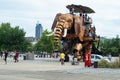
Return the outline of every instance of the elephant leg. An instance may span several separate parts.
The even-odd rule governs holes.
[[[75,50],[76,50],[75,52],[78,62],[81,58],[81,54],[82,44],[81,43],[77,43],[75,46]]]
[[[81,51],[77,51],[77,60],[80,61],[81,57]]]
[[[85,51],[85,52],[90,53],[91,53],[92,49],[92,43],[88,42],[87,44],[86,42]]]

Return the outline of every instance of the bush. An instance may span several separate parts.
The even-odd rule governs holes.
[[[106,62],[108,61],[102,60],[98,63],[98,67],[101,68],[120,68],[120,60],[118,58],[117,60],[111,63]]]
[[[117,60],[111,63],[111,68],[120,68],[120,60],[119,59],[115,59]]]
[[[98,67],[101,68],[109,68],[110,66],[110,65],[107,61],[103,60],[102,60],[98,63]]]

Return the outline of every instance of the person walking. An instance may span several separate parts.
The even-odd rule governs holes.
[[[6,65],[7,63],[8,52],[6,50],[4,53],[4,59]]]
[[[14,62],[15,62],[16,58],[16,56],[15,52],[12,52],[12,54]]]
[[[18,60],[19,52],[15,51],[15,57],[14,55],[15,62],[14,60],[15,63],[19,61]]]
[[[65,54],[62,52],[60,55],[60,59],[61,65],[64,65]]]
[[[0,52],[1,60],[3,56],[3,52],[1,50]]]
[[[85,56],[84,63],[85,67],[90,67],[91,65],[91,54],[92,53],[88,52],[84,54],[86,55]]]

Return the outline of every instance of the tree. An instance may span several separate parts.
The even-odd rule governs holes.
[[[11,27],[10,23],[2,23],[0,26],[0,49],[5,50],[14,51],[12,50],[25,51],[27,48],[29,44],[30,46],[30,42],[27,41],[25,37],[25,33],[24,30],[19,28],[19,26]]]
[[[105,38],[103,39],[102,37],[102,40],[100,42],[100,48],[103,53],[104,51],[104,55],[108,55],[110,53],[114,56],[118,56],[120,53],[120,39],[118,35],[117,34],[116,38],[109,39]]]
[[[46,36],[46,35],[50,33],[50,31],[49,33],[46,29],[42,34],[42,36],[36,44],[35,43],[34,49],[35,51],[39,51],[43,52],[44,51],[49,53],[53,52],[54,48],[53,43],[54,45],[53,40],[53,36],[50,37]]]

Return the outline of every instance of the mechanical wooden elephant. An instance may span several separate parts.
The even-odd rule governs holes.
[[[74,45],[71,46],[74,46],[74,49],[77,50],[77,55],[80,55],[80,52],[82,48],[82,42],[84,41],[85,29],[84,25],[83,24],[83,17],[81,16],[79,16],[71,14],[62,14],[60,13],[56,15],[54,22],[52,26],[53,33],[49,34],[48,36],[54,35],[54,39],[55,51],[59,51],[58,50],[59,41],[61,40],[70,39],[68,40],[73,39],[74,39],[78,41],[78,42],[73,43],[69,43]]]
[[[58,52],[58,50],[59,42],[62,41],[62,47],[65,52],[63,53],[68,54],[73,53],[75,58],[76,57],[79,61],[82,55],[80,54],[84,53],[84,57],[83,55],[86,64],[89,63],[90,63],[91,59],[90,60],[91,56],[91,53],[96,50],[92,50],[94,46],[93,42],[99,41],[99,37],[98,39],[96,35],[96,31],[95,27],[93,27],[91,26],[92,22],[90,21],[90,17],[86,15],[89,13],[96,13],[91,8],[84,6],[80,5],[76,5],[72,4],[72,5],[65,6],[69,9],[70,13],[64,14],[58,13],[55,18],[52,26],[52,31],[53,31],[52,33],[47,35],[48,36],[54,35],[54,49],[55,47],[54,51],[57,52]],[[74,13],[79,13],[79,15],[77,14]]]

